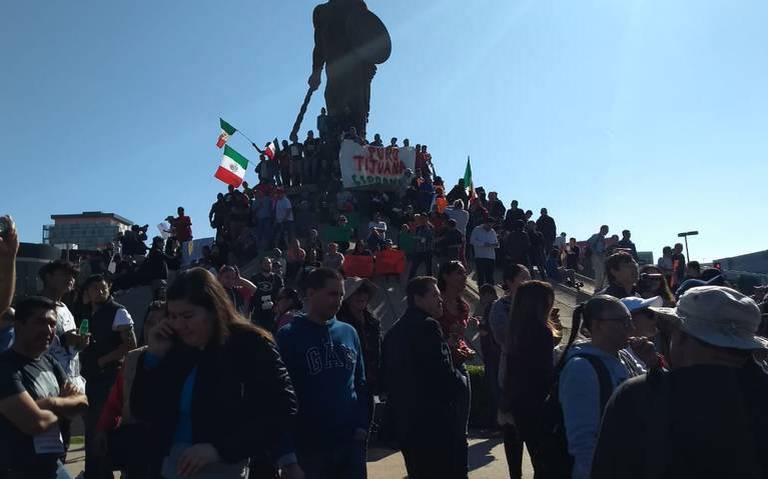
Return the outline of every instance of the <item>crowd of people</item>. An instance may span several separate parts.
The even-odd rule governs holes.
[[[192,221],[181,206],[147,248],[147,227],[134,226],[107,250],[82,257],[78,264],[59,259],[40,268],[40,295],[18,299],[12,307],[18,239],[11,218],[0,240],[0,450],[1,477],[69,478],[62,465],[70,444],[72,421],[82,415],[85,433],[85,479],[102,479],[121,469],[128,478],[366,478],[366,454],[373,431],[386,430],[401,451],[410,478],[468,478],[468,429],[473,387],[467,364],[482,362],[495,426],[504,442],[509,478],[522,478],[523,446],[527,447],[537,478],[764,477],[768,469],[768,443],[761,433],[768,425],[768,293],[764,288],[746,295],[731,288],[719,270],[686,259],[679,244],[665,250],[656,265],[641,264],[629,229],[611,238],[606,224],[584,242],[561,232],[545,207],[537,219],[513,200],[507,209],[497,193],[471,188],[461,179],[447,191],[422,145],[415,172],[406,171],[398,189],[365,192],[345,190],[321,153],[344,139],[365,142],[353,131],[331,134],[321,116],[318,121],[319,138],[287,144],[259,164],[259,185],[232,186],[213,203],[208,219],[217,236],[194,264],[182,264],[181,253],[193,239]],[[408,258],[392,276],[405,284],[406,311],[386,332],[370,305],[380,286],[352,269],[351,256],[370,257],[375,263],[393,250]],[[563,327],[553,284],[583,288],[583,274],[594,277],[594,296],[574,309],[570,327]],[[136,321],[111,293],[141,285],[153,288],[143,321]],[[474,273],[479,299],[469,302],[468,278]],[[319,189],[304,188],[322,180],[323,170],[333,177]],[[475,324],[480,334],[477,347],[466,333]],[[378,134],[370,144],[384,146]]]

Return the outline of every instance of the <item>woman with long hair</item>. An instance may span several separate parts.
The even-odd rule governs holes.
[[[443,298],[443,316],[438,320],[441,326],[443,334],[451,350],[453,361],[456,368],[464,376],[466,385],[466,393],[461,397],[457,406],[458,432],[463,438],[460,445],[463,451],[462,459],[466,464],[468,449],[467,437],[471,398],[471,386],[465,362],[475,356],[475,351],[471,349],[465,339],[465,335],[469,320],[470,306],[463,297],[467,282],[467,273],[460,261],[449,261],[440,266],[437,279],[438,286]]]
[[[296,398],[286,370],[270,334],[249,322],[238,313],[222,286],[210,272],[194,267],[178,276],[167,292],[167,319],[151,331],[147,350],[139,360],[131,398],[131,407],[135,417],[151,425],[155,449],[163,455],[161,474],[164,478],[187,477],[202,473],[219,478],[242,478],[250,458],[252,477],[273,477],[275,449],[296,412]]]
[[[545,400],[551,389],[554,375],[553,350],[559,331],[551,320],[555,296],[554,291],[548,283],[541,281],[527,281],[518,288],[508,320],[506,340],[506,373],[503,383],[503,398],[501,402],[502,413],[511,414],[520,444],[524,442],[527,446],[534,469],[540,468],[540,455],[543,438],[542,420]]]

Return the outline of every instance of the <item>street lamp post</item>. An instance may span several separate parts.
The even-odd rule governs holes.
[[[688,236],[695,236],[699,234],[699,232],[697,231],[690,231],[688,232],[679,233],[677,237],[683,237],[684,239],[685,244],[686,254],[687,261],[691,262],[691,258],[689,253],[688,242],[687,240]]]

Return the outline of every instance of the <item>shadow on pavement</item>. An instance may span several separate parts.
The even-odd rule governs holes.
[[[399,450],[389,448],[382,446],[369,448],[367,456],[367,462],[375,462],[380,461],[394,454],[398,454]]]
[[[493,455],[492,450],[503,442],[501,437],[489,437],[470,444],[469,449],[469,467],[470,471],[479,469],[497,460],[497,458]]]

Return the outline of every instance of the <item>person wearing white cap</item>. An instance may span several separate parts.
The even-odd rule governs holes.
[[[664,364],[661,355],[657,354],[653,341],[659,332],[657,325],[657,314],[649,308],[662,306],[664,301],[659,296],[646,299],[635,297],[627,297],[620,300],[628,309],[632,317],[632,331],[629,340],[629,347],[619,350],[619,355],[623,357],[632,377],[645,373],[651,368],[658,367]]]
[[[592,479],[656,478],[765,478],[768,471],[768,436],[762,432],[768,430],[768,377],[753,360],[753,353],[768,350],[768,340],[756,335],[761,322],[760,310],[754,300],[732,289],[719,286],[704,286],[690,289],[681,298],[676,308],[649,307],[656,313],[670,317],[674,325],[671,341],[670,372],[658,371],[629,380],[615,392],[606,409],[593,462]]]

